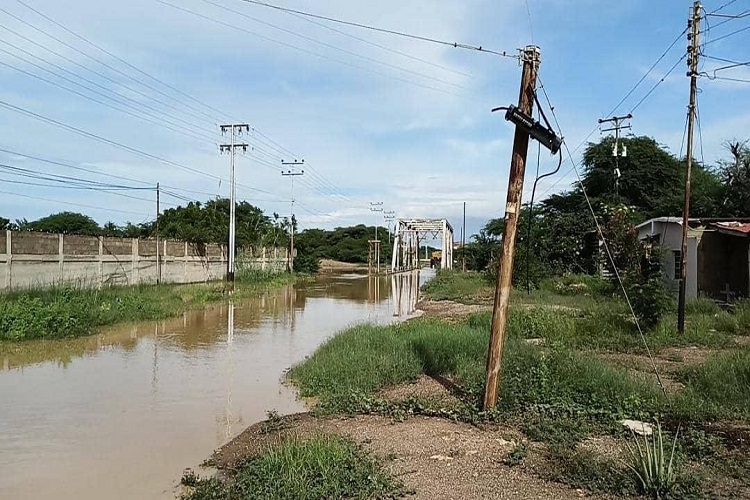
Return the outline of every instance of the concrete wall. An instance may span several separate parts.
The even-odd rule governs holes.
[[[96,287],[112,285],[131,285],[157,282],[157,245],[155,240],[146,240],[23,232],[2,231],[0,235],[0,290],[69,284],[87,287]],[[209,281],[224,278],[227,267],[227,259],[225,247],[215,244],[202,245],[176,241],[159,240],[159,257],[161,281],[167,283],[189,283]],[[287,265],[287,249],[269,248],[249,249],[238,254],[238,269],[245,268],[260,269],[272,272],[283,272]]]
[[[659,244],[666,251],[663,256],[662,267],[664,271],[664,277],[670,289],[677,295],[679,287],[679,279],[675,279],[674,273],[675,265],[675,251],[681,251],[682,228],[681,224],[673,222],[652,221],[651,223],[639,228],[639,239],[643,240],[649,236],[659,235]],[[698,294],[698,244],[702,235],[702,230],[696,230],[688,229],[687,271],[686,298],[696,298]]]

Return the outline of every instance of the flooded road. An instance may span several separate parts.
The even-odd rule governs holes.
[[[0,499],[171,499],[184,468],[197,466],[217,448],[251,424],[264,419],[269,410],[288,413],[304,410],[293,390],[280,384],[285,370],[301,360],[335,332],[350,325],[364,322],[387,323],[413,312],[419,285],[428,277],[429,270],[420,275],[374,278],[355,274],[325,276],[312,283],[271,290],[258,297],[233,304],[219,304],[169,320],[116,327],[91,337],[51,342],[34,341],[22,344],[18,352],[0,357]]]

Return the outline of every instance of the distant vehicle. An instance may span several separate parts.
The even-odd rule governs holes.
[[[440,267],[442,256],[442,252],[440,251],[435,251],[431,253],[430,266],[432,268],[436,268]]]

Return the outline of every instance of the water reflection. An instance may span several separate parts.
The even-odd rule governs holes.
[[[391,293],[393,308],[393,316],[401,318],[411,316],[416,310],[416,306],[419,299],[419,290],[421,285],[420,276],[420,270],[393,275],[391,281]]]
[[[326,276],[312,283],[271,290],[256,298],[214,305],[167,320],[120,326],[87,338],[0,345],[0,392],[3,398],[0,410],[0,489],[3,498],[97,498],[173,498],[172,488],[185,466],[194,466],[247,425],[265,418],[266,412],[275,408],[281,414],[303,410],[292,389],[279,383],[285,369],[303,359],[336,331],[362,321],[381,323],[394,321],[393,313],[406,316],[414,310],[419,285],[426,277],[424,273],[375,278],[359,275]]]

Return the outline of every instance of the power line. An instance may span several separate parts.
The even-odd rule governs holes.
[[[335,62],[360,70],[375,74],[383,77],[401,81],[405,83],[426,89],[435,91],[451,95],[460,95],[449,91],[417,82],[404,78],[388,74],[366,67],[353,64],[343,60],[331,57],[291,44],[284,42],[220,20],[170,3],[163,0],[153,0],[164,5],[210,22],[230,28],[262,39],[277,44],[317,57]]]
[[[202,137],[190,132],[171,127],[167,123],[172,123],[163,119],[166,123],[156,121],[129,111],[119,108],[105,102],[82,93],[53,81],[40,76],[13,65],[0,61],[0,65],[5,66],[23,74],[91,101],[109,108],[155,125],[163,127],[190,138],[200,140],[205,140],[206,136]],[[64,76],[57,74],[19,56],[0,48],[0,52],[8,54],[41,70],[45,71],[74,85],[78,86],[103,97],[133,109],[139,113],[143,113],[149,116],[157,116],[138,109],[126,103],[122,103],[104,94],[76,82]],[[0,43],[7,43],[1,40]]]
[[[324,42],[315,39],[288,29],[269,23],[246,14],[214,2],[210,0],[200,0],[206,3],[266,26],[270,27],[303,39],[344,53],[371,62],[390,68],[427,79],[462,89],[466,87],[451,82],[392,64],[350,51],[346,49]]]
[[[214,179],[221,181],[226,181],[226,179],[188,166],[141,150],[124,144],[92,133],[76,127],[66,124],[62,122],[0,100],[0,106],[15,112],[64,129],[77,134],[124,150],[140,156],[158,161],[165,164]],[[275,196],[275,194],[271,192],[237,183],[237,186],[241,186],[247,189]]]
[[[675,38],[651,66],[648,70],[613,108],[606,116],[614,115],[620,107],[635,91],[678,42],[686,32],[688,28],[684,28]],[[683,56],[669,71],[659,82],[650,89],[646,96],[639,101],[636,106],[631,109],[630,114],[643,103],[648,96],[651,95],[656,88],[674,69],[685,56]],[[540,195],[540,199],[544,197],[561,182],[573,171],[572,165],[565,173],[558,177],[556,181]],[[598,129],[596,125],[572,151],[572,153],[576,153],[589,139]],[[539,83],[542,89],[545,88],[540,78]],[[549,100],[547,105],[551,106]]]
[[[0,191],[0,194],[8,195],[43,201],[63,204],[104,211],[109,212],[116,212],[148,217],[152,216],[143,213],[126,210],[117,209],[77,203],[73,202],[58,200],[47,198],[28,195],[15,192]]]
[[[45,31],[0,7],[0,11],[34,30],[81,55],[126,78],[168,97],[168,95],[133,78],[133,77],[109,64],[98,59],[57,37],[48,33]],[[199,120],[204,120],[204,118],[189,112],[181,110],[172,105],[154,97],[144,93],[137,89],[120,82],[116,82],[110,78],[102,74],[85,67],[86,70],[96,74],[148,99],[150,99],[170,109],[198,119]],[[4,27],[7,30],[12,32],[21,38],[29,40],[28,38],[18,34]]]
[[[70,58],[43,45],[5,26],[0,25],[1,28],[26,41],[86,71],[99,77],[116,85],[124,88],[147,99],[152,100],[164,106],[163,102],[118,81],[104,74],[87,67]],[[139,106],[164,114],[164,112],[142,103],[130,97],[103,86],[92,80],[72,72],[41,57],[27,51],[7,42],[3,41],[3,43],[29,55],[59,70],[76,77],[87,83],[112,93]],[[172,116],[175,120],[193,128],[208,131],[193,123],[173,115],[166,116]],[[104,97],[119,102],[118,100],[108,96]],[[178,111],[179,109],[169,105],[166,106]],[[84,52],[78,51],[81,54],[86,55]],[[77,85],[82,86],[81,84],[73,82]],[[45,71],[49,72],[51,71],[41,68]],[[54,36],[50,38],[57,40]],[[15,54],[14,57],[21,58]],[[96,92],[90,89],[91,92]],[[77,50],[73,47],[70,48]],[[61,78],[65,77],[57,76]]]
[[[719,7],[710,13],[706,14],[709,15],[715,15],[715,14],[723,9],[728,6],[733,4],[738,0],[730,0]]]
[[[638,102],[630,111],[631,114],[655,91],[658,86],[666,80],[666,79],[674,70],[687,56],[683,55],[667,72]]]
[[[31,6],[21,0],[17,0],[17,2],[59,28],[82,41],[139,73],[197,104],[222,116],[228,116],[226,113],[201,101],[141,69],[83,36],[75,32]],[[173,95],[160,92],[163,95],[183,104],[185,103],[173,97]],[[210,118],[216,119],[216,117],[205,113],[192,106],[188,105],[187,106],[200,112]],[[330,27],[327,28],[359,40],[359,38],[345,33]],[[429,61],[419,59],[404,53],[405,56],[431,64]],[[156,90],[131,77],[130,79],[142,84],[148,88]],[[455,72],[454,70],[437,65],[440,68]],[[306,20],[321,26],[326,26],[320,23],[314,23],[314,21]],[[263,135],[259,130],[253,128],[253,131]],[[458,73],[468,77],[465,73],[457,72]],[[380,45],[370,42],[378,47]],[[265,136],[269,140],[273,142],[269,137]],[[386,47],[380,46],[387,50]]]
[[[705,43],[704,46],[720,41],[737,34],[745,31],[750,30],[750,25],[749,25],[732,32],[711,40]]]
[[[318,22],[304,16],[299,15],[292,12],[285,12],[288,14],[296,18],[328,30],[341,35],[361,42],[401,56],[409,59],[423,63],[448,72],[467,77],[471,77],[470,74],[447,67],[433,62],[386,46],[335,28],[326,24]]]
[[[584,185],[579,171],[565,140],[562,142],[578,179],[582,194],[583,194],[596,227],[597,233],[602,242],[611,264],[618,282],[622,291],[638,330],[642,341],[646,350],[659,385],[666,396],[666,391],[661,379],[660,374],[650,349],[645,335],[643,331],[628,294],[608,243],[605,237],[598,219]],[[562,130],[554,108],[543,84],[541,87],[549,106],[560,137],[563,137]]]
[[[640,85],[651,73],[656,67],[671,50],[687,31],[686,27],[672,42],[667,48],[652,65],[648,70],[636,83],[628,92],[617,104],[610,113],[605,116],[612,116],[617,110],[634,92]]]
[[[745,83],[750,83],[750,79],[746,79],[727,77],[716,76],[709,79],[714,80],[719,80],[736,82]]]
[[[21,0],[15,0],[19,3],[56,26],[75,37],[134,70],[169,89],[202,106],[225,117],[225,113],[199,100],[146,72],[132,64],[75,32],[39,11],[30,6]],[[168,94],[162,94],[178,102],[181,102]],[[204,113],[208,118],[216,119],[216,118]]]
[[[505,51],[498,51],[487,49],[481,46],[476,46],[455,42],[451,42],[402,32],[373,26],[360,23],[352,22],[283,7],[265,2],[254,0],[241,0],[245,2],[262,6],[290,13],[355,27],[417,40],[425,42],[458,48],[477,51],[511,58],[518,59],[518,55],[511,55]]]

